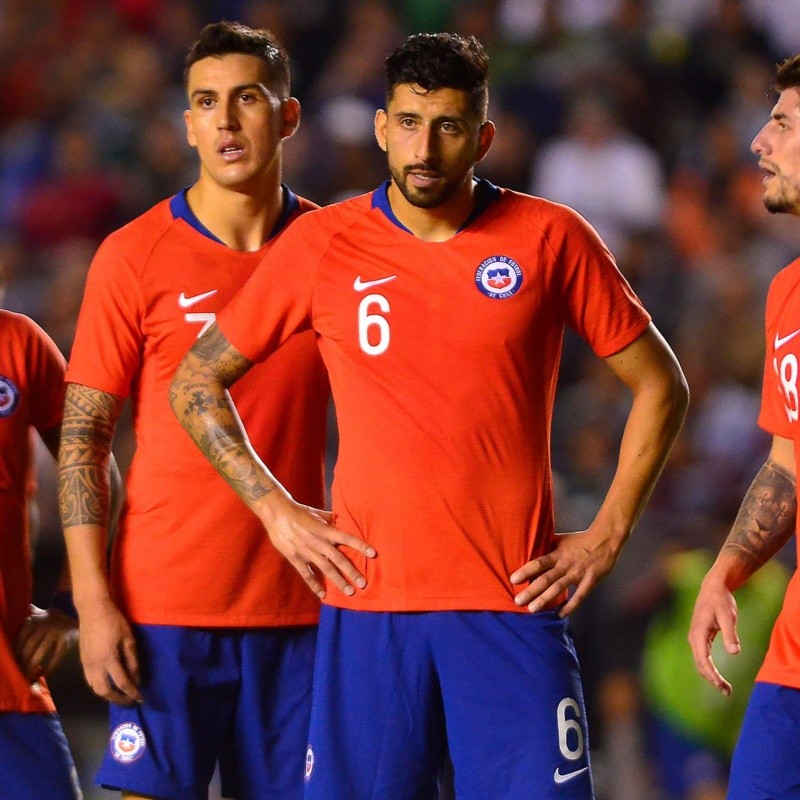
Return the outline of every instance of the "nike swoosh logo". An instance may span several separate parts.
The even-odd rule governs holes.
[[[561,784],[570,780],[576,777],[589,769],[589,767],[587,766],[580,769],[567,773],[561,773],[560,768],[556,768],[553,779],[556,784]]]
[[[774,349],[777,350],[786,343],[800,334],[800,329],[795,331],[782,338],[776,333],[774,344]]]
[[[201,294],[190,297],[186,297],[184,292],[181,292],[178,299],[178,303],[181,308],[187,308],[191,307],[205,299],[212,296],[217,293],[216,289]]]
[[[355,280],[353,287],[355,291],[360,292],[368,288],[389,282],[393,280],[398,276],[395,275],[373,280],[363,281],[359,275]]]

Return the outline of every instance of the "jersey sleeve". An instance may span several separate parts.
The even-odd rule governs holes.
[[[140,366],[144,335],[142,328],[144,305],[140,281],[134,271],[129,247],[112,236],[101,245],[90,267],[67,372],[67,382],[82,384],[123,398],[129,395],[132,383]]]
[[[604,358],[615,354],[634,341],[647,327],[651,318],[616,265],[614,258],[593,228],[579,214],[563,206],[563,213],[549,240],[555,251],[556,261],[561,267],[561,297],[567,322],[592,348],[598,356]]]
[[[41,433],[57,427],[61,422],[63,411],[66,363],[64,358],[51,338],[34,321],[29,321],[31,332],[26,360],[29,366],[29,381],[31,402],[30,423]]]
[[[312,219],[315,213],[309,213],[297,220],[278,238],[245,284],[217,317],[217,325],[225,337],[240,353],[253,362],[260,362],[277,349],[294,333],[309,329],[312,324],[312,301],[320,236],[315,234],[317,228]]]
[[[795,380],[787,382],[788,394],[783,391],[780,378],[778,361],[776,357],[773,340],[781,322],[782,310],[789,294],[783,284],[784,275],[779,273],[770,286],[766,303],[765,326],[766,344],[761,406],[758,419],[759,426],[770,434],[794,440],[795,434],[790,414],[797,419],[800,403],[798,403],[797,370],[788,369],[788,377],[794,376]]]

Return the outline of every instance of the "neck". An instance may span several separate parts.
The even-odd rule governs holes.
[[[388,197],[392,210],[399,221],[419,239],[432,242],[443,242],[453,237],[472,213],[475,203],[475,183],[471,174],[454,196],[438,206],[430,208],[420,208],[410,203],[392,180],[389,185]]]
[[[220,186],[202,176],[187,192],[187,201],[193,212],[204,226],[228,246],[236,250],[253,252],[261,248],[267,241],[283,210],[283,192],[279,181],[270,181],[270,185],[260,188],[257,192],[239,191]]]

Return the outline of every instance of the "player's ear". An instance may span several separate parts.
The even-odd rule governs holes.
[[[301,110],[299,101],[295,97],[290,97],[281,101],[281,117],[282,121],[281,132],[281,137],[286,138],[291,137],[295,132],[300,124]]]
[[[378,109],[375,116],[374,127],[376,139],[381,149],[386,152],[387,148],[386,143],[386,136],[387,116],[386,111],[382,109]]]
[[[491,146],[496,130],[492,121],[488,120],[481,125],[479,132],[479,139],[475,162],[476,163],[482,160],[488,152]]]
[[[190,110],[185,110],[183,114],[186,130],[187,142],[192,147],[197,147],[197,141],[194,133],[192,119]]]

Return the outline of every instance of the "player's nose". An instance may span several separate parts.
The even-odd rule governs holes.
[[[220,103],[218,107],[219,111],[219,115],[217,119],[217,126],[219,130],[229,130],[238,128],[238,118],[235,104],[231,103]]]
[[[760,156],[768,151],[768,145],[766,131],[767,126],[765,125],[755,136],[751,143],[750,148],[753,153]]]

